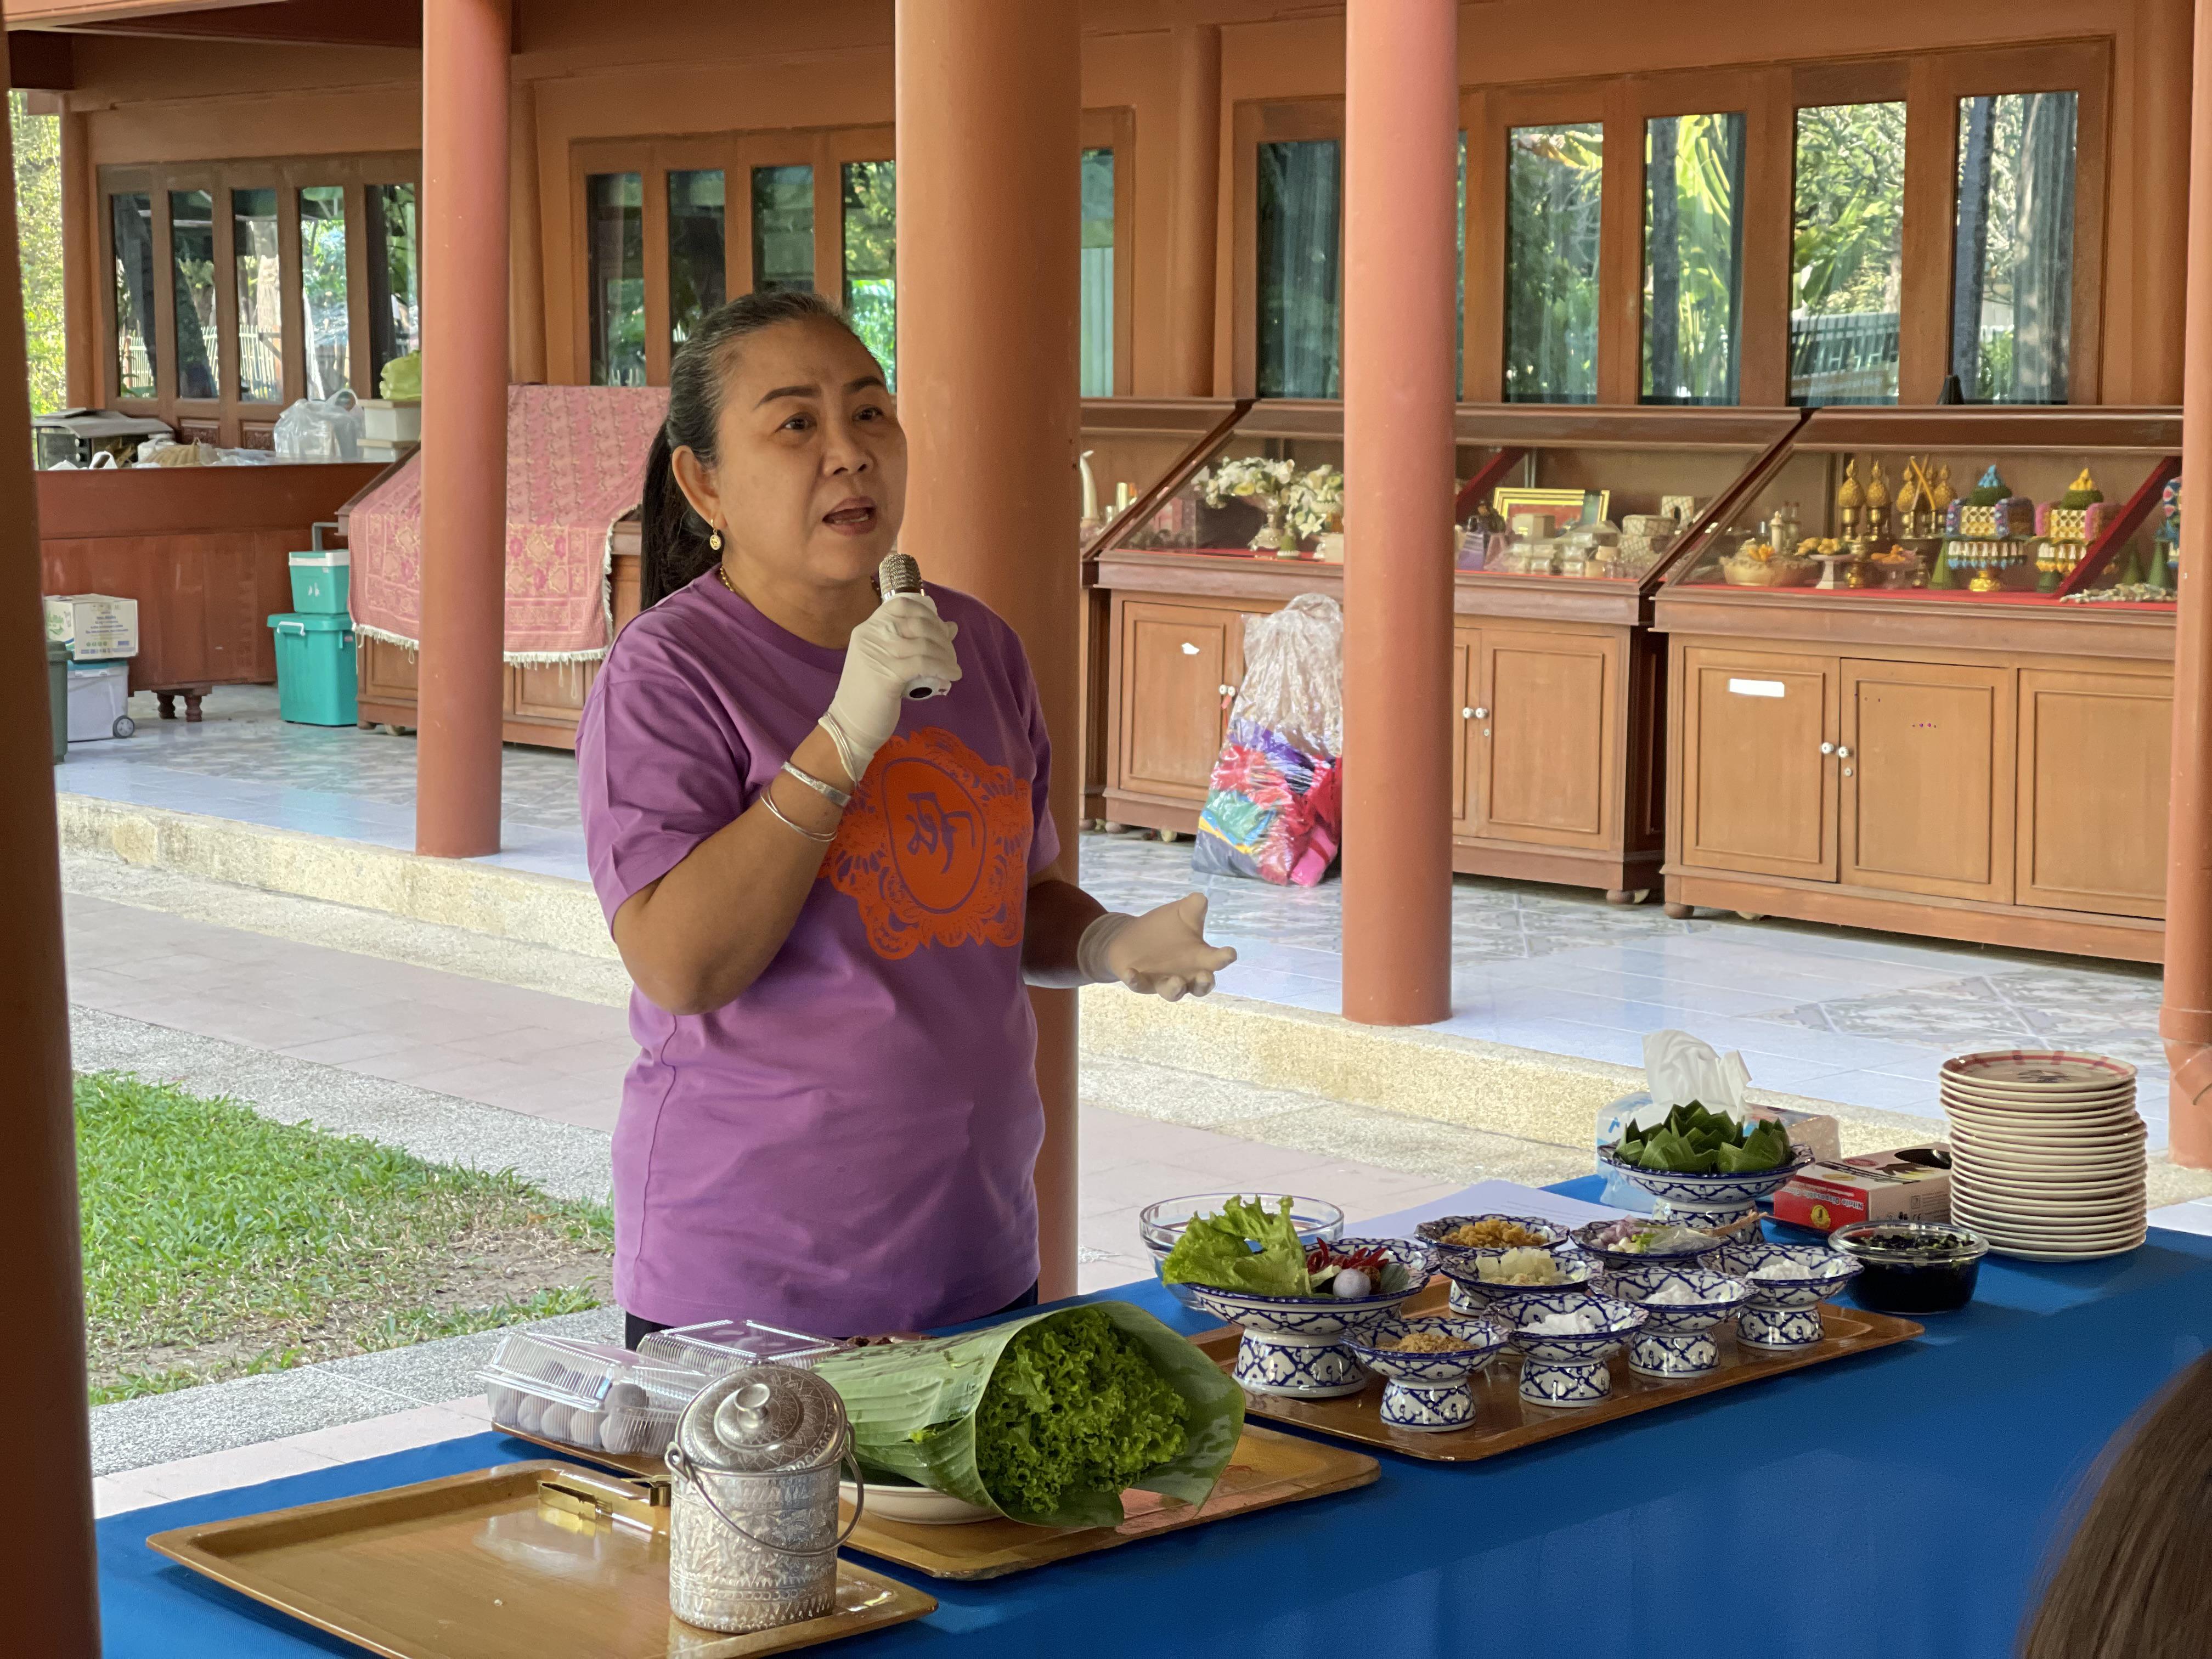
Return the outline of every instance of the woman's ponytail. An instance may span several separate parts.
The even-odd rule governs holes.
[[[743,295],[706,314],[676,352],[671,362],[668,415],[650,451],[641,498],[641,606],[647,608],[687,586],[713,568],[719,557],[708,542],[708,529],[693,511],[673,475],[674,450],[687,447],[709,470],[715,465],[721,384],[729,350],[744,337],[776,323],[824,319],[850,328],[831,303],[809,290],[787,289]]]
[[[641,607],[650,607],[709,569],[716,556],[673,475],[672,447],[665,424],[654,439],[646,471],[641,509]]]

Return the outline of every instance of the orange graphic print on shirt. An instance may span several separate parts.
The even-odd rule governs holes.
[[[884,959],[902,959],[924,945],[955,945],[972,941],[1014,946],[1022,937],[1034,812],[1029,786],[1006,768],[986,763],[947,730],[929,728],[893,737],[876,755],[848,809],[818,875],[855,900],[872,948]]]

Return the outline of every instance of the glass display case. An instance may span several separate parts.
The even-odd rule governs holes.
[[[2086,407],[2040,410],[1826,408],[1810,415],[1789,446],[1761,469],[1733,507],[1687,546],[1668,580],[1676,591],[1729,587],[1846,603],[1876,599],[1998,607],[2110,605],[2171,607],[2179,544],[2180,419],[2177,410]]]
[[[1737,500],[1742,486],[1798,425],[1796,410],[1632,410],[1465,405],[1455,412],[1458,493],[1450,507],[1457,570],[1473,577],[1595,583],[1625,592],[1647,590],[1677,550]],[[1340,562],[1344,556],[1342,404],[1265,399],[1234,410],[1099,537],[1097,549],[1275,561]]]

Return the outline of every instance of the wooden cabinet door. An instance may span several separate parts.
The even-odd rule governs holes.
[[[360,695],[368,700],[380,702],[414,702],[417,693],[418,669],[416,656],[406,648],[386,641],[367,636],[357,637]]]
[[[1470,783],[1478,836],[1534,844],[1607,849],[1617,842],[1621,641],[1614,636],[1506,628],[1485,628],[1480,636]]]
[[[1839,856],[1844,882],[1882,889],[2008,902],[2012,902],[2015,737],[2011,669],[1906,662],[1846,660],[1841,665],[1842,715],[1837,764],[1839,787]]]
[[[1480,636],[1477,629],[1455,628],[1450,686],[1451,705],[1448,712],[1452,738],[1452,830],[1455,836],[1472,836],[1479,833],[1475,826],[1476,807],[1472,791],[1475,771],[1473,756],[1479,728],[1474,715]]]
[[[1838,875],[1835,799],[1836,763],[1831,752],[1838,735],[1838,659],[1686,647],[1681,699],[1680,863],[1700,867],[1833,882]]]
[[[1122,605],[1120,786],[1128,791],[1203,801],[1225,728],[1224,688],[1232,686],[1241,668],[1243,611],[1131,599]]]
[[[2167,677],[2022,667],[2019,672],[2019,719],[2016,900],[2023,905],[2123,915],[2162,917],[2164,911],[2172,686]]]

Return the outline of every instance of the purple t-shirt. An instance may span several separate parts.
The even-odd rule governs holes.
[[[617,1297],[631,1313],[666,1324],[743,1316],[835,1336],[933,1326],[993,1312],[1027,1290],[1037,1271],[1033,1168],[1044,1127],[1034,1072],[1035,1027],[1020,967],[1027,885],[1059,853],[1046,805],[1050,753],[1030,667],[1013,629],[974,598],[938,587],[939,614],[957,623],[963,677],[948,696],[908,703],[895,734],[871,763],[788,938],[758,979],[728,1006],[705,1016],[673,1016],[633,991],[629,1024],[641,1052],[628,1073],[613,1146]],[[750,806],[831,701],[845,653],[798,639],[723,586],[712,571],[629,623],[591,690],[577,734],[581,814],[593,882],[607,915]]]

